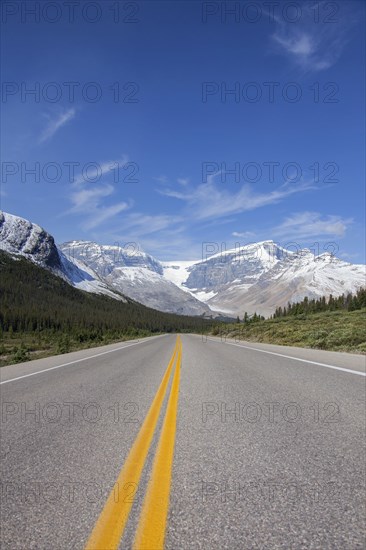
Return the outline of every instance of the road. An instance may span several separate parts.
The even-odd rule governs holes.
[[[112,548],[165,549],[356,549],[365,547],[365,356],[221,340],[217,338],[204,339],[196,335],[165,335],[1,368],[1,452],[2,458],[1,549],[107,549]]]

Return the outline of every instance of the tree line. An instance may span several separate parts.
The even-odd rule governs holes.
[[[323,296],[317,299],[310,299],[306,297],[300,302],[288,303],[287,307],[277,307],[274,313],[269,318],[271,319],[284,317],[292,315],[309,314],[327,311],[335,311],[337,310],[352,311],[358,310],[366,307],[366,288],[362,287],[354,294],[349,293],[336,297],[331,295],[327,298]],[[265,317],[256,313],[250,315],[245,311],[242,323],[254,323],[265,320]],[[239,316],[237,316],[236,322],[241,323]]]
[[[138,335],[165,332],[200,332],[209,328],[212,323],[199,317],[182,316],[153,310],[129,299],[126,303],[106,296],[88,293],[75,288],[59,277],[23,258],[14,259],[4,252],[0,252],[0,330],[4,333],[48,333],[67,334],[79,342],[94,340],[102,340],[107,333],[113,339],[122,334],[134,336]]]
[[[355,294],[350,293],[335,297],[330,295],[328,299],[324,296],[317,299],[310,299],[306,296],[301,302],[292,303],[288,303],[287,307],[280,307],[276,308],[275,313],[270,317],[277,318],[293,315],[317,313],[319,312],[340,310],[349,311],[355,311],[366,307],[366,288],[361,287]]]

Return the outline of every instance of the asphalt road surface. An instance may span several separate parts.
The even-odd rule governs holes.
[[[132,548],[136,550],[175,549],[365,549],[365,356],[229,341],[192,335],[165,335],[1,368],[1,479],[1,549],[93,549]]]

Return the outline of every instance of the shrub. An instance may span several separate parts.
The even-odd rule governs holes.
[[[29,353],[27,348],[25,347],[23,343],[21,345],[14,350],[10,360],[11,364],[14,364],[29,361],[30,359]]]
[[[70,350],[70,339],[68,335],[67,334],[63,334],[65,335],[62,335],[58,342],[57,351],[57,352],[61,354],[68,353]]]

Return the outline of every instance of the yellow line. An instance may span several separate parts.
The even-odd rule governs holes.
[[[182,355],[181,341],[178,352],[178,359],[162,429],[154,461],[152,472],[144,502],[133,546],[133,550],[160,550],[164,548],[164,543],[169,506],[175,439],[179,392],[181,359]]]
[[[131,496],[131,489],[138,486],[144,465],[158,420],[179,346],[179,341],[177,337],[173,354],[153,401],[116,482],[117,488],[121,488],[126,491],[127,497],[121,497],[118,490],[118,498],[116,499],[115,489],[112,490],[88,540],[84,550],[113,550],[118,549],[133,502],[136,491]]]

